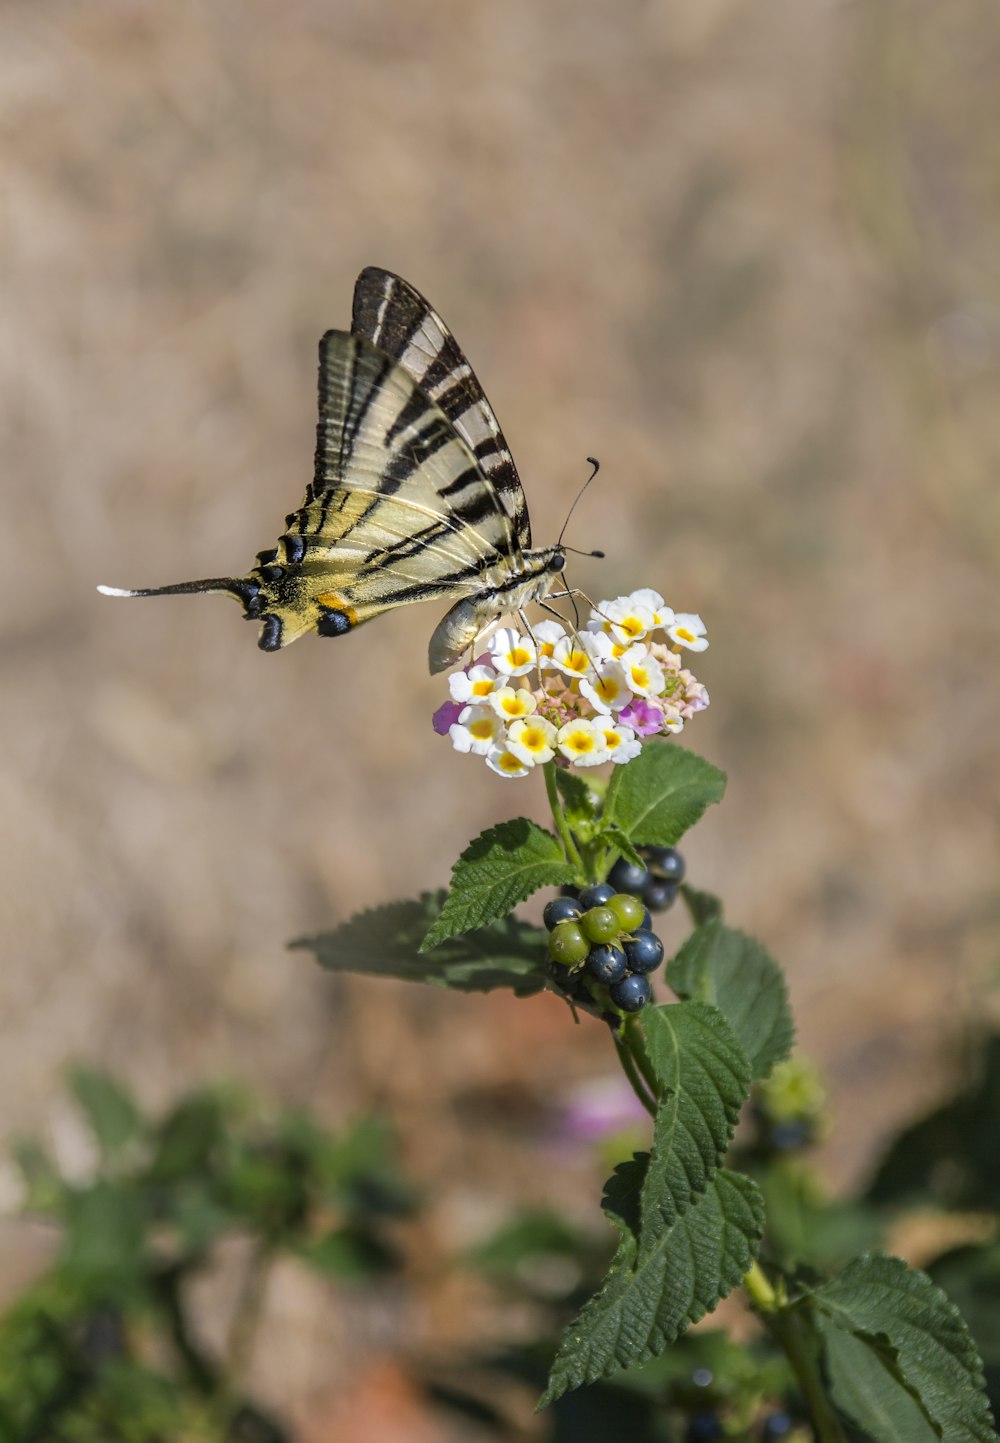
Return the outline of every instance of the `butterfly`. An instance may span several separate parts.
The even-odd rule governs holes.
[[[98,587],[104,594],[131,597],[219,591],[240,600],[247,618],[260,621],[259,648],[274,652],[308,632],[339,637],[392,608],[430,599],[453,602],[431,637],[428,656],[432,674],[452,666],[499,617],[547,596],[567,559],[561,546],[533,549],[526,502],[514,461],[483,389],[447,326],[414,287],[386,270],[368,266],[355,283],[351,331],[327,330],[319,345],[319,414],[314,477],[298,510],[285,517],[285,529],[274,548],[257,553],[257,564],[243,577],[216,578],[134,590]]]

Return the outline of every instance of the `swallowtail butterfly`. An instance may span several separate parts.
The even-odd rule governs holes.
[[[257,553],[257,564],[243,577],[216,578],[136,590],[99,587],[105,595],[147,596],[202,592],[225,592],[241,602],[246,617],[260,621],[259,647],[274,652],[309,631],[338,637],[389,609],[414,602],[440,599],[454,602],[430,638],[429,657],[431,673],[451,667],[497,617],[544,598],[566,563],[561,546],[532,550],[529,517],[518,473],[492,409],[464,354],[438,315],[410,284],[385,270],[369,266],[355,285],[351,331],[328,330],[319,345],[319,416],[314,476],[300,508],[288,516],[276,547]]]

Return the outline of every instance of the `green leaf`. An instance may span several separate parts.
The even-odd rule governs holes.
[[[605,1283],[566,1330],[551,1370],[548,1387],[538,1407],[551,1403],[568,1390],[642,1364],[659,1355],[688,1326],[710,1310],[739,1283],[753,1261],[763,1222],[763,1210],[758,1190],[748,1178],[722,1169],[713,1175],[705,1192],[673,1223],[639,1249],[637,1214],[649,1157],[641,1156],[620,1166],[609,1181],[603,1205],[622,1236]]]
[[[118,1152],[138,1135],[141,1124],[140,1115],[131,1097],[106,1074],[83,1067],[72,1069],[69,1079],[71,1091],[88,1121],[103,1154],[107,1157]]]
[[[615,786],[610,788],[605,813],[605,822],[619,826],[636,845],[673,846],[702,815],[709,805],[721,799],[725,785],[725,775],[705,760],[673,743],[653,743],[645,746],[639,754],[619,770]]]
[[[613,848],[630,862],[643,868],[647,868],[647,861],[640,854],[624,832],[617,825],[601,829],[596,839],[597,844],[606,848]]]
[[[915,1403],[930,1431],[926,1436],[954,1443],[991,1443],[995,1438],[983,1385],[981,1365],[974,1343],[957,1309],[924,1273],[910,1269],[903,1260],[877,1252],[852,1262],[839,1275],[811,1291],[817,1325],[827,1345],[834,1401],[879,1443],[910,1443],[926,1435],[913,1431],[897,1431],[913,1423],[905,1399]],[[858,1371],[863,1365],[869,1386],[858,1385]],[[844,1344],[844,1334],[860,1346]]]
[[[597,814],[597,798],[587,783],[580,775],[565,768],[560,767],[555,770],[556,786],[562,800],[567,819],[571,826],[579,823],[592,821]]]
[[[482,833],[462,854],[452,870],[451,887],[440,914],[424,940],[420,951],[428,951],[447,939],[505,916],[519,903],[543,887],[571,883],[575,876],[574,870],[565,860],[560,843],[553,835],[524,817],[502,823]]]
[[[144,1218],[140,1197],[134,1188],[116,1185],[106,1180],[99,1180],[92,1185],[67,1194],[66,1225],[62,1259],[69,1273],[85,1281],[89,1286],[129,1290],[144,1281]]]
[[[680,997],[711,1003],[725,1016],[750,1062],[753,1078],[764,1078],[775,1064],[789,1055],[794,1039],[794,1028],[788,1002],[785,980],[778,965],[757,940],[716,920],[698,926],[666,968],[668,984]]]
[[[660,1237],[707,1187],[710,1177],[720,1166],[750,1087],[749,1064],[724,1017],[713,1008],[693,1001],[644,1009],[642,1021],[645,1050],[662,1093],[655,1119],[653,1144],[640,1199],[640,1255]]]
[[[440,917],[446,893],[423,894],[419,900],[400,902],[358,913],[334,931],[292,941],[290,948],[311,950],[320,965],[334,971],[349,971],[426,983],[471,992],[510,988],[519,996],[527,996],[544,989],[546,979],[547,935],[544,930],[510,916],[446,941],[421,954],[421,946],[429,927]]]
[[[399,1257],[387,1244],[370,1230],[355,1226],[343,1226],[332,1230],[322,1237],[301,1246],[296,1250],[299,1257],[315,1271],[346,1281],[362,1281],[391,1271],[399,1267]]]
[[[723,914],[723,905],[721,899],[711,893],[695,889],[684,883],[680,890],[693,922],[697,925],[716,919],[721,919]]]
[[[185,1096],[160,1123],[156,1131],[155,1148],[149,1169],[149,1179],[159,1184],[175,1183],[183,1179],[200,1179],[211,1170],[213,1156],[225,1138],[225,1122],[221,1100],[211,1091],[206,1090]]]

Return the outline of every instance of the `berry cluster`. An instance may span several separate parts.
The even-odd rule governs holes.
[[[650,912],[666,911],[673,903],[685,874],[685,863],[681,854],[673,848],[643,847],[638,850],[646,865],[639,866],[622,857],[616,862],[608,876],[608,881],[617,891],[630,893],[640,898]]]
[[[577,895],[561,895],[548,903],[544,912],[544,923],[549,932],[549,954],[554,967],[553,975],[564,991],[585,1001],[594,998],[593,987],[606,987],[611,1001],[620,1012],[638,1012],[652,997],[648,975],[663,962],[663,944],[653,931],[650,913],[639,898],[609,882],[589,886]]]

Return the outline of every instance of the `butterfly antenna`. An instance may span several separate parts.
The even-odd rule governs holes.
[[[600,470],[600,463],[596,458],[592,457],[585,458],[593,468],[590,475],[578,493],[570,508],[556,544],[557,546],[561,546],[563,536],[576,507],[585,492]],[[603,553],[591,553],[595,555],[603,555]]]
[[[231,594],[246,606],[259,589],[252,581],[239,578],[212,578],[173,584],[155,588],[131,589],[123,589],[100,585],[96,589],[103,595],[118,597],[139,597],[198,593],[221,592]]]

